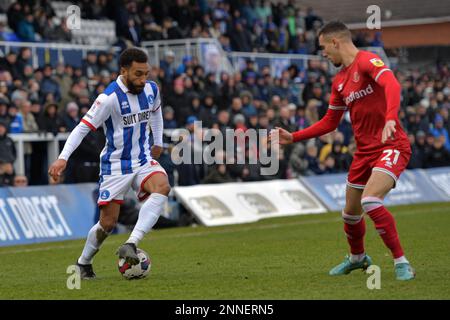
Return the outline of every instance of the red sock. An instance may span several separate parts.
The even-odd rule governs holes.
[[[401,257],[404,255],[400,242],[394,218],[388,210],[383,206],[381,206],[368,212],[367,213],[373,221],[376,229],[379,234],[387,247],[391,250],[394,259]]]
[[[361,254],[365,252],[364,247],[364,237],[366,228],[365,227],[365,221],[362,216],[354,216],[343,213],[344,225],[344,230],[346,234],[348,243],[349,243],[350,247],[351,254],[358,255],[356,254]]]

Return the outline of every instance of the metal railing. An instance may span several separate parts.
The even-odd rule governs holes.
[[[48,167],[54,160],[56,160],[60,152],[59,146],[59,142],[67,140],[69,133],[59,133],[55,135],[51,133],[20,133],[16,134],[11,134],[7,135],[15,142],[17,156],[14,165],[15,170],[16,174],[25,175],[25,164],[24,143],[29,142],[47,142]]]

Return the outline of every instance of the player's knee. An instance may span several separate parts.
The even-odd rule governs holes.
[[[171,188],[169,184],[167,183],[160,183],[155,187],[155,191],[153,192],[157,193],[162,194],[166,196],[170,193]]]
[[[109,233],[113,231],[113,230],[116,226],[117,222],[115,219],[111,218],[102,218],[100,222],[100,224],[103,230],[107,233]]]
[[[364,211],[364,212],[368,213],[382,206],[383,206],[383,201],[381,198],[373,196],[366,196],[361,198],[361,205]]]
[[[377,190],[372,190],[368,188],[366,191],[365,189],[361,196],[361,199],[368,197],[373,197],[381,199],[383,199],[385,194],[383,191]]]
[[[357,215],[361,215],[363,212],[359,202],[357,202],[353,204],[346,203],[345,207],[343,210],[343,212],[348,213],[346,214]]]

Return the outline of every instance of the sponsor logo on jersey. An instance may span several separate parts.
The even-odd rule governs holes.
[[[356,83],[360,80],[360,77],[358,73],[359,72],[354,72],[352,81]]]
[[[371,59],[370,60],[370,61],[373,65],[377,67],[381,67],[384,66],[384,62],[381,59],[375,58]]]
[[[149,121],[150,117],[150,111],[147,110],[139,113],[131,114],[124,116],[123,117],[123,125],[126,126],[134,125],[134,124],[145,121]]]
[[[127,101],[123,101],[121,104],[121,108],[124,109],[125,109],[129,107],[129,105]]]
[[[150,96],[149,94],[147,98],[149,103],[149,104],[153,104],[154,102],[154,96],[150,94]]]
[[[348,105],[352,102],[356,100],[364,97],[368,95],[373,93],[374,91],[370,83],[367,87],[367,88],[357,91],[353,91],[346,97],[345,98],[345,104]]]
[[[343,83],[341,83],[340,85],[339,83],[337,90],[338,92],[342,91],[343,87]]]

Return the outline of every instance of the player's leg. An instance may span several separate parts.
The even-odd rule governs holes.
[[[90,230],[88,234],[84,248],[81,255],[78,259],[77,263],[81,270],[81,277],[86,279],[95,277],[92,267],[92,262],[95,255],[99,250],[101,245],[115,227],[117,222],[120,211],[120,204],[114,201],[113,201],[101,206],[100,211],[100,220]]]
[[[390,190],[394,187],[397,177],[392,173],[384,169],[379,169],[375,168],[366,186],[362,195],[361,204],[364,210],[373,221],[376,229],[385,244],[390,250],[394,259],[394,263],[396,268],[397,279],[402,280],[408,280],[414,278],[415,274],[404,254],[399,238],[394,217],[383,205],[383,200]]]
[[[346,198],[346,204],[342,212],[344,224],[344,229],[350,248],[350,255],[346,257],[342,263],[330,270],[329,275],[342,275],[347,274],[356,269],[366,269],[371,263],[370,257],[365,254],[364,243],[364,239],[366,227],[361,204],[361,198],[364,187],[371,174],[370,163],[374,161],[373,157],[362,156],[355,153],[349,172],[347,179]]]
[[[143,189],[150,195],[141,207],[138,220],[127,242],[133,243],[137,245],[139,241],[143,239],[144,235],[149,232],[156,223],[159,217],[162,213],[170,190],[170,186],[166,174],[162,172],[158,172],[150,177],[144,184]]]
[[[347,274],[356,269],[366,269],[371,263],[370,257],[365,254],[364,243],[364,237],[366,228],[361,205],[361,196],[363,192],[363,186],[353,186],[347,185],[346,194],[346,205],[342,212],[342,215],[344,223],[344,229],[350,248],[350,255],[340,264],[330,270],[330,275],[342,275]]]
[[[100,217],[99,222],[92,227],[88,234],[82,254],[76,263],[80,266],[82,273],[96,277],[92,269],[92,262],[93,258],[98,251],[102,243],[115,227],[120,213],[120,205],[123,201],[124,195],[129,189],[133,180],[134,175],[129,174],[125,175],[116,175],[100,176],[99,187],[99,197],[97,202],[100,209]],[[88,275],[84,278],[90,278]]]
[[[365,257],[364,242],[364,237],[366,228],[361,205],[361,197],[363,189],[355,188],[347,185],[346,194],[346,204],[344,210],[342,211],[342,215],[344,223],[344,229],[350,248],[351,255],[350,258],[351,262],[359,262]]]
[[[165,170],[157,164],[137,175],[136,183],[139,187],[135,188],[141,201],[146,199],[141,207],[138,220],[129,238],[124,245],[119,248],[118,253],[119,257],[125,258],[129,264],[137,264],[139,261],[136,250],[139,243],[157,222],[159,217],[163,211],[170,191],[170,187]],[[146,176],[142,179],[145,174]]]

